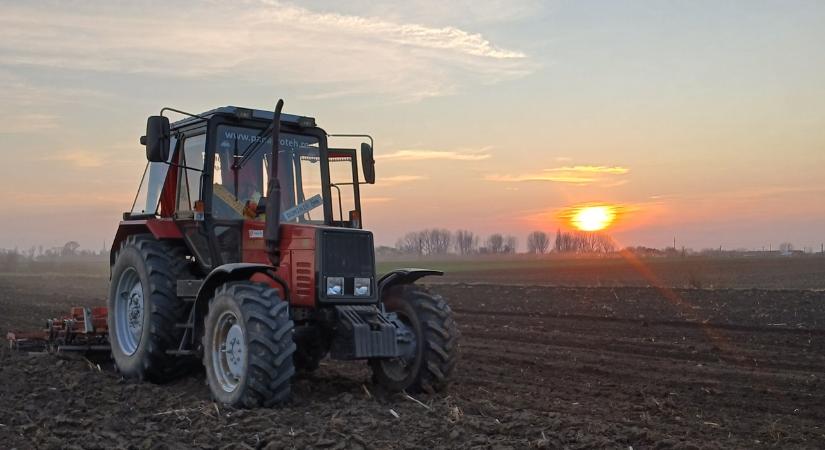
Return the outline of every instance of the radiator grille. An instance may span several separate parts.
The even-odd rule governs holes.
[[[348,231],[326,230],[323,234],[323,269],[326,276],[343,276],[347,277],[358,276],[374,276],[374,254],[372,234],[368,232],[356,231]]]

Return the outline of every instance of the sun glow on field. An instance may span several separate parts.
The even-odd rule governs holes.
[[[570,215],[570,222],[576,229],[589,232],[603,230],[613,223],[617,214],[616,208],[604,204],[599,206],[587,206],[575,208]]]

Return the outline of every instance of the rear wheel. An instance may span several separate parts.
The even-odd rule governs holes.
[[[293,338],[293,323],[289,316],[288,304],[279,297],[278,291],[265,285],[246,282],[228,283],[218,289],[210,304],[205,323],[203,340],[204,364],[211,393],[214,399],[228,405],[251,408],[262,406],[269,407],[286,401],[290,394],[290,381],[295,372],[293,357],[296,348]]]
[[[369,362],[373,372],[373,382],[389,390],[433,393],[443,390],[447,385],[458,358],[458,343],[459,333],[450,308],[441,296],[433,294],[424,289],[414,285],[405,285],[392,288],[383,301],[387,311],[396,313],[401,321],[412,331],[413,349],[405,356],[397,358],[374,359]]]
[[[112,271],[108,304],[109,311],[108,322],[112,355],[119,371],[126,377],[144,379],[157,382],[169,381],[183,371],[183,365],[176,358],[166,354],[166,350],[178,348],[183,330],[175,328],[175,323],[185,321],[186,304],[178,299],[176,292],[176,281],[188,269],[183,247],[156,240],[152,235],[134,235],[126,238],[118,252]]]

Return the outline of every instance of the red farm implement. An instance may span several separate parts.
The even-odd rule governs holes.
[[[88,308],[82,307],[73,307],[69,315],[61,318],[55,318],[47,320],[44,328],[39,331],[30,331],[24,332],[12,331],[7,333],[6,337],[12,350],[34,352],[55,352],[110,353],[108,338],[107,307]]]

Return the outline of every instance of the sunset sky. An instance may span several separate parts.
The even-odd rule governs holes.
[[[192,2],[0,2],[0,247],[53,246],[71,239],[94,250],[111,241],[122,212],[130,208],[146,159],[138,141],[148,117],[167,105],[197,113],[227,104],[272,110],[278,97],[285,99],[285,112],[313,116],[330,133],[368,133],[376,137],[377,185],[364,187],[364,224],[375,232],[377,244],[393,244],[403,232],[429,227],[466,228],[483,235],[498,231],[518,236],[523,247],[527,233],[537,229],[555,232],[565,208],[590,203],[619,205],[621,213],[609,231],[624,245],[683,245],[688,247],[761,248],[787,241],[817,250],[825,239],[825,2],[611,1],[425,1],[357,2],[300,1]]]

